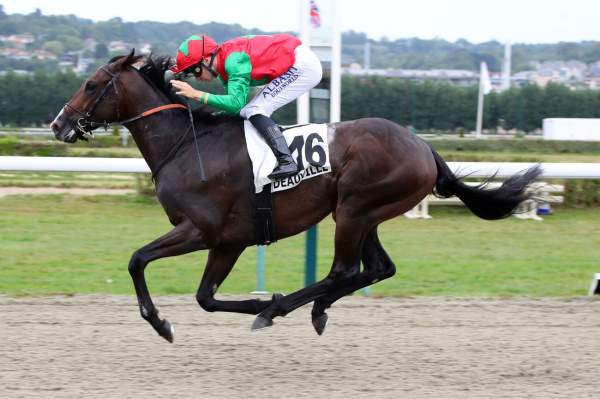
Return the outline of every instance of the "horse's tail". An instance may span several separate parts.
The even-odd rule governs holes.
[[[443,198],[447,198],[454,195],[461,199],[466,206],[476,215],[482,219],[491,220],[501,219],[510,215],[521,202],[530,198],[532,194],[526,192],[526,187],[542,173],[539,165],[532,167],[522,174],[516,174],[507,179],[498,189],[485,189],[486,184],[495,176],[488,177],[485,182],[478,186],[467,185],[462,181],[465,177],[457,177],[450,169],[447,164],[437,152],[431,148],[437,168],[438,174],[433,194]]]

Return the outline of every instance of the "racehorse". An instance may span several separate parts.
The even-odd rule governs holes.
[[[93,129],[117,122],[128,128],[153,174],[157,197],[174,228],[169,232],[134,252],[129,264],[141,314],[163,338],[173,343],[173,328],[167,320],[161,318],[151,299],[144,275],[146,266],[153,260],[208,249],[210,254],[195,298],[205,311],[235,312],[258,315],[251,328],[258,329],[272,325],[274,317],[283,316],[303,305],[313,302],[312,324],[319,335],[323,333],[328,317],[325,311],[340,298],[395,274],[395,266],[380,243],[376,229],[380,223],[409,211],[431,192],[441,197],[458,196],[476,216],[490,220],[503,218],[511,214],[519,203],[529,198],[526,188],[541,172],[535,167],[509,178],[497,189],[468,185],[453,173],[442,158],[424,141],[405,128],[385,119],[369,118],[330,124],[327,132],[332,172],[311,178],[293,189],[273,194],[274,218],[280,239],[305,231],[331,213],[335,222],[335,251],[330,272],[324,279],[286,296],[276,294],[269,300],[217,300],[214,295],[246,247],[257,244],[254,215],[252,166],[246,147],[242,119],[234,116],[217,116],[203,109],[194,111],[192,124],[187,110],[181,99],[173,94],[164,76],[171,62],[169,57],[138,56],[132,51],[129,55],[116,57],[93,73],[66,104],[51,125],[57,140],[72,143],[90,134]],[[199,167],[199,155],[204,167]]]

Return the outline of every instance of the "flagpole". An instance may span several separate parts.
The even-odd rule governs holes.
[[[483,114],[484,98],[484,89],[483,85],[484,71],[484,63],[481,61],[480,72],[479,92],[478,99],[477,121],[476,124],[476,137],[481,139],[482,133]]]
[[[309,0],[300,0],[300,39],[305,46],[310,46],[310,21],[309,17],[310,13],[310,9]],[[309,93],[305,93],[298,98],[297,103],[297,124],[308,124],[310,121],[310,100]]]
[[[332,9],[334,10],[332,20],[333,27],[332,52],[331,69],[330,92],[330,123],[341,122],[341,33],[339,27],[339,20],[337,10],[338,0],[332,0]]]

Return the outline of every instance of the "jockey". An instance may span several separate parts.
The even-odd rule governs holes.
[[[278,126],[270,117],[275,110],[291,102],[317,85],[322,77],[322,67],[316,55],[296,37],[286,34],[252,35],[233,39],[218,45],[211,37],[192,35],[182,43],[177,53],[176,64],[172,69],[173,73],[185,75],[193,74],[198,81],[208,81],[218,77],[226,88],[226,95],[216,95],[197,90],[185,82],[178,80],[170,81],[178,94],[201,102],[230,114],[238,115],[249,120],[265,140],[277,159],[278,164],[269,176],[273,181],[298,174],[298,168],[290,153],[289,148]],[[248,101],[249,86],[266,85],[252,100]]]

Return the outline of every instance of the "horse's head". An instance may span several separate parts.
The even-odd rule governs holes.
[[[127,66],[139,60],[143,56],[135,56],[133,49],[129,55],[116,58],[96,71],[86,80],[69,101],[65,105],[61,111],[51,124],[51,128],[57,139],[65,142],[72,143],[79,139],[84,139],[95,129],[102,126],[106,127],[109,123],[119,121],[121,117],[120,113],[122,96],[119,95],[122,88],[119,79],[122,73],[127,70]]]

